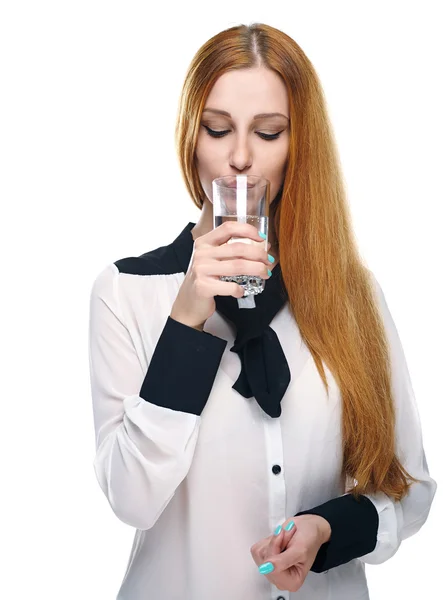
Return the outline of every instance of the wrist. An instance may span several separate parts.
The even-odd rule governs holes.
[[[308,514],[300,515],[296,518],[310,520],[316,526],[319,540],[321,545],[329,541],[331,536],[331,527],[329,522],[325,518],[315,514]]]
[[[172,312],[171,311],[170,317],[176,321],[181,323],[187,326],[195,329],[199,331],[203,331],[204,325],[204,323],[203,323],[196,325],[192,323],[188,320],[185,318],[177,316]]]
[[[320,533],[321,541],[322,544],[327,542],[330,540],[331,536],[331,526],[329,522],[323,517],[316,515],[315,516],[317,517],[318,521],[318,525]]]

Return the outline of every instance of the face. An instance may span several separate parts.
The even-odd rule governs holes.
[[[215,178],[227,175],[245,174],[262,176],[270,181],[270,198],[272,203],[283,182],[289,146],[289,103],[285,84],[278,74],[263,67],[228,72],[219,77],[208,96],[202,116],[196,151],[196,164],[200,180],[206,196],[212,203],[212,182]],[[263,113],[282,113],[274,116],[264,116]],[[216,111],[224,111],[230,115],[222,114]]]

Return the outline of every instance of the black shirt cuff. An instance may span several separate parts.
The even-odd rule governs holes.
[[[139,394],[146,401],[170,409],[201,415],[212,388],[227,341],[206,332],[197,330],[182,323],[169,316],[155,349]]]
[[[326,519],[331,527],[331,535],[330,540],[322,545],[311,568],[313,572],[320,573],[345,563],[353,559],[369,553],[376,547],[379,522],[378,511],[367,496],[361,495],[357,501],[352,494],[347,494],[326,502],[312,509],[300,512],[295,515],[312,514],[318,515]]]

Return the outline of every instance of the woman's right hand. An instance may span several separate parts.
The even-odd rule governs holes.
[[[272,264],[268,259],[267,250],[264,245],[264,240],[259,236],[257,228],[250,224],[233,221],[228,221],[195,240],[193,252],[185,278],[180,288],[170,314],[171,318],[196,329],[203,330],[204,323],[215,311],[216,307],[214,295],[226,296],[230,295],[239,298],[243,296],[243,288],[235,282],[225,282],[220,280],[220,276],[227,276],[247,274],[269,279],[268,268]],[[241,242],[225,243],[233,237],[249,238],[260,245]]]

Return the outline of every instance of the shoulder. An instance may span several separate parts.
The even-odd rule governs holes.
[[[367,268],[368,277],[372,288],[374,298],[378,307],[382,312],[384,314],[389,311],[384,291],[379,281],[373,271]]]
[[[177,258],[172,244],[168,244],[148,251],[139,256],[131,256],[118,259],[113,263],[119,274],[147,276],[152,275],[165,275],[179,272],[180,268],[177,262]]]
[[[368,268],[366,268],[366,270],[367,274],[372,286],[376,292],[377,294],[382,293],[382,289],[378,280],[375,275],[373,271]]]
[[[175,280],[172,275],[181,271],[173,245],[169,244],[148,251],[138,256],[131,256],[123,257],[108,263],[98,272],[93,281],[90,292],[90,301],[91,309],[108,312],[108,308],[123,321],[127,324],[133,319],[143,318],[146,309],[154,303],[158,293],[164,293]]]
[[[130,275],[137,276],[162,275],[177,273],[179,269],[172,244],[168,244],[146,252],[139,256],[131,256],[120,258],[105,265],[96,275],[92,284],[92,294],[101,296],[104,295],[108,296],[113,294],[118,283],[119,275]]]
[[[142,294],[144,299],[155,291],[166,291],[165,285],[172,284],[175,288],[177,279],[175,275],[186,271],[193,245],[191,230],[195,223],[189,222],[178,236],[168,243],[149,250],[140,255],[122,257],[106,265],[98,274],[93,284],[93,295],[97,295],[103,298],[114,298],[117,303],[125,298],[137,298]]]
[[[159,280],[159,275],[168,276],[182,271],[177,258],[173,242],[150,250],[138,256],[129,256],[118,259],[105,265],[98,273],[93,281],[91,289],[91,298],[103,300],[108,305],[113,304],[118,305],[125,292],[130,295],[141,290],[152,293]]]

